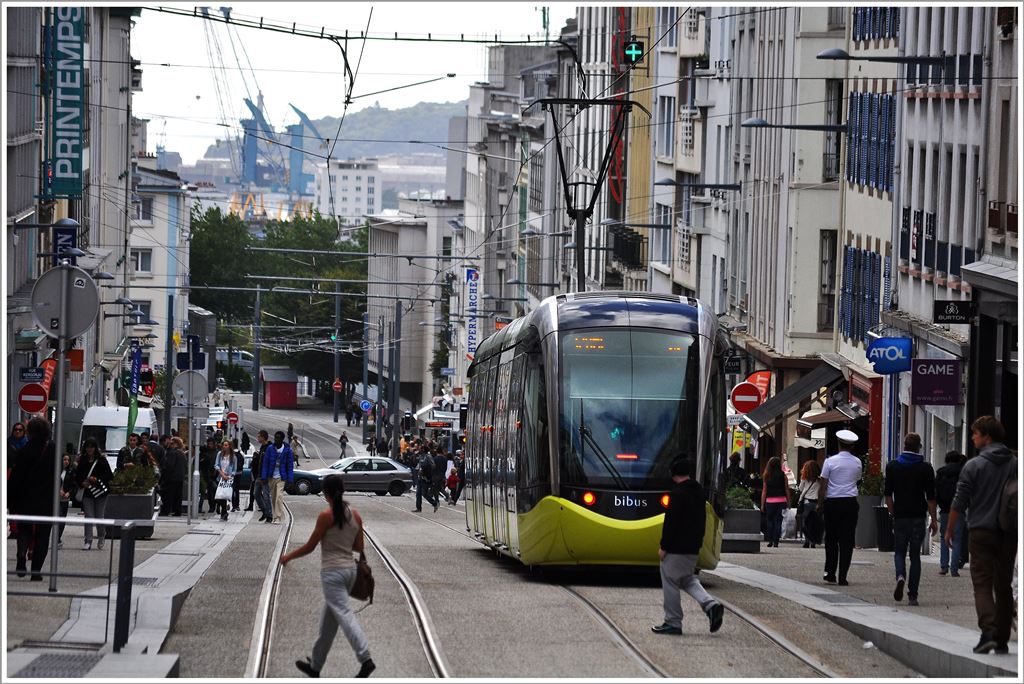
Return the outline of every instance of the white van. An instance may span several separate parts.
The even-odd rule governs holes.
[[[86,410],[82,425],[81,440],[91,437],[96,438],[100,449],[104,452],[113,471],[116,464],[116,458],[119,450],[127,444],[128,407],[118,406],[93,406]],[[134,433],[152,432],[158,428],[154,411],[148,408],[138,408]]]

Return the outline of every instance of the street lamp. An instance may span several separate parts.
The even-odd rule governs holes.
[[[486,293],[481,295],[481,299],[486,300],[503,301],[524,302],[528,301],[528,298],[518,297],[496,297],[490,293]]]
[[[697,189],[730,190],[738,191],[741,190],[741,183],[700,183],[678,182],[667,178],[655,182],[654,186],[667,186]],[[606,219],[601,223],[605,223]]]
[[[613,251],[614,248],[609,246],[584,246],[584,250],[601,251]],[[564,249],[575,249],[578,247],[574,241],[566,242],[562,247]]]
[[[517,285],[541,287],[549,287],[553,288],[560,287],[562,283],[527,282],[523,282],[518,278],[513,278],[506,281],[506,284],[511,285]]]
[[[118,317],[135,317],[140,318],[146,316],[146,313],[139,308],[132,309],[134,310],[118,313],[109,314],[105,313],[103,315],[103,319]],[[128,304],[131,304],[130,299]],[[122,301],[117,303],[123,303]]]
[[[748,128],[765,128],[816,131],[847,133],[847,124],[773,124],[760,117],[752,117],[745,120],[741,123],[741,127]]]
[[[601,221],[599,225],[610,226],[617,226],[631,228],[664,229],[672,229],[672,224],[631,223],[614,219],[606,218]]]
[[[944,52],[939,56],[887,56],[883,55],[861,56],[852,56],[844,50],[837,48],[831,48],[818,53],[817,59],[830,60],[865,61],[914,65],[924,65],[939,66],[944,69],[952,68],[953,55],[947,56]]]

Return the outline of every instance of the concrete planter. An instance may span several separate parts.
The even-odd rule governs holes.
[[[859,494],[857,498],[859,507],[858,517],[855,535],[855,546],[862,548],[877,548],[877,525],[874,508],[882,503],[883,497],[876,495],[869,495]]]
[[[152,536],[154,529],[152,518],[156,504],[155,495],[152,491],[147,494],[108,494],[105,512],[105,517],[117,519],[132,519],[138,521],[135,525],[136,529],[135,536],[136,540],[142,538],[147,539]],[[119,526],[107,526],[107,538],[119,539],[121,535],[121,530]]]
[[[722,553],[759,553],[763,536],[760,529],[761,511],[754,509],[727,509],[725,513],[722,546]]]

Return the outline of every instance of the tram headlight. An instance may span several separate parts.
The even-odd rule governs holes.
[[[669,494],[665,494],[660,498],[660,502],[663,507],[667,509],[670,503],[670,498]]]
[[[588,491],[583,494],[582,499],[584,503],[588,506],[592,506],[596,501],[596,497],[594,493]]]

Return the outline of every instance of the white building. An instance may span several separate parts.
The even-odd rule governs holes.
[[[330,173],[328,178],[327,162],[317,165],[315,177],[314,205],[323,216],[336,216],[340,226],[355,226],[362,225],[364,215],[377,213],[383,209],[382,178],[377,160],[372,158],[360,160],[330,161]]]
[[[401,411],[429,404],[434,393],[435,380],[430,371],[436,342],[435,335],[447,324],[442,315],[444,305],[442,299],[446,273],[451,273],[452,263],[448,258],[452,251],[452,235],[448,221],[456,219],[464,210],[460,200],[438,200],[422,201],[402,200],[398,211],[391,210],[364,217],[369,223],[368,252],[379,255],[368,262],[367,308],[369,332],[368,369],[374,375],[380,374],[379,351],[383,340],[383,373],[387,377],[392,368],[391,352],[396,338],[400,338]],[[402,318],[400,336],[395,332],[396,305],[402,305]]]
[[[143,363],[156,371],[163,370],[167,364],[168,338],[177,333],[182,341],[187,335],[188,294],[182,287],[188,283],[189,245],[192,196],[187,186],[174,172],[155,169],[156,159],[149,157],[141,160],[134,175],[136,201],[134,205],[128,262],[130,269],[128,297],[156,325],[142,324],[130,326],[132,336],[145,337],[153,347],[143,349]],[[145,168],[140,164],[150,164],[155,168]]]

